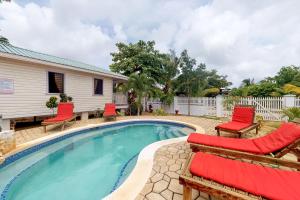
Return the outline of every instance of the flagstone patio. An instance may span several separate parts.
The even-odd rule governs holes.
[[[179,143],[173,144],[161,147],[155,154],[154,163],[151,175],[143,189],[137,197],[136,200],[167,200],[171,199],[176,200],[182,199],[182,187],[179,183],[178,179],[187,157],[191,151],[188,144],[184,141]],[[185,116],[148,116],[142,116],[118,117],[117,121],[132,119],[163,119],[180,121],[200,126],[205,130],[206,134],[210,134],[212,135],[216,134],[214,127],[224,120],[219,120],[206,118]],[[50,126],[47,133],[44,133],[42,127],[38,127],[17,131],[15,132],[16,136],[17,146],[33,140],[55,133],[60,131],[60,127],[52,127]],[[84,121],[78,121],[65,127],[68,129],[85,126],[89,124],[93,124],[104,123],[103,119],[91,119]],[[193,191],[193,200],[204,200],[213,199],[204,193],[200,193],[197,191]],[[258,136],[263,135],[273,129],[272,127],[263,127]],[[255,137],[251,131],[250,133],[243,137]]]

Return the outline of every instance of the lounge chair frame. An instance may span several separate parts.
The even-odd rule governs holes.
[[[236,131],[238,130],[231,130],[218,127],[215,127],[216,132],[217,130],[217,134],[219,137],[221,133],[219,132],[221,131],[237,134],[239,137],[240,138],[242,134],[248,133],[250,131],[254,129],[256,130],[256,136],[258,133],[259,125],[258,123],[254,123],[255,115],[255,113],[254,113],[252,121],[253,121],[253,124],[250,126],[243,129]],[[253,105],[247,105],[237,104],[234,106],[245,107],[253,107],[255,110],[255,106]]]
[[[53,122],[42,122],[42,124],[41,124],[44,128],[44,133],[48,132],[47,131],[47,130],[46,126],[51,125],[62,125],[61,130],[62,131],[64,130],[65,126],[68,122],[74,121],[75,124],[77,115],[73,115],[72,117],[68,119],[63,121]]]
[[[238,158],[248,159],[266,163],[284,165],[287,167],[295,167],[300,166],[298,162],[284,160],[282,159],[276,159],[282,157],[288,153],[292,153],[293,154],[297,157],[298,161],[300,161],[300,152],[299,148],[300,144],[300,138],[289,145],[285,147],[278,151],[268,155],[262,155],[251,153],[240,151],[217,147],[205,145],[200,144],[190,143],[190,148],[191,148],[193,152],[199,152],[197,151],[206,152],[220,154],[231,156]]]
[[[213,196],[219,199],[229,200],[242,199],[248,200],[259,199],[264,199],[263,197],[254,195],[244,191],[231,187],[220,184],[211,180],[208,180],[202,177],[193,176],[189,171],[191,162],[192,161],[195,154],[196,153],[191,153],[185,164],[185,166],[182,173],[179,178],[179,182],[183,185],[183,199],[186,200],[191,200],[192,198],[192,189],[195,189]],[[270,164],[284,164],[280,166],[290,166],[290,164],[276,158],[271,159],[274,162],[267,162]],[[295,168],[296,169],[300,169],[300,163],[296,163]]]
[[[116,120],[117,116],[118,115],[111,115],[107,116],[103,116],[104,120],[106,120],[111,119]]]

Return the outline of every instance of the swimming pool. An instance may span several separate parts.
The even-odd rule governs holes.
[[[73,133],[72,137],[65,137],[48,146],[42,148],[1,168],[0,171],[0,182],[1,200],[34,200],[39,199],[50,200],[54,199],[58,200],[63,199],[93,199],[97,200],[107,195],[115,189],[124,181],[135,165],[138,153],[146,146],[156,141],[183,136],[195,130],[181,124],[168,122],[150,121],[141,121],[143,122],[119,123],[108,126],[104,126]]]

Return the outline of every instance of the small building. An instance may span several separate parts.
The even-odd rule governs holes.
[[[52,112],[45,106],[46,102],[51,96],[55,96],[59,97],[60,92],[72,97],[76,113],[80,114],[82,119],[87,118],[89,113],[104,108],[105,103],[113,102],[117,104],[117,108],[127,108],[127,99],[126,95],[113,93],[113,85],[118,82],[126,82],[128,78],[122,75],[90,65],[76,61],[49,55],[17,47],[4,43],[0,43],[0,126],[4,129],[8,129],[13,126],[15,122],[27,119],[35,119],[38,117],[49,116]]]

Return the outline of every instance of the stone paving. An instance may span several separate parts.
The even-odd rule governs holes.
[[[180,121],[197,125],[201,126],[203,128],[210,133],[214,133],[214,128],[219,122],[220,124],[220,120],[210,119],[197,117],[181,116],[160,116],[144,115],[142,116],[127,116],[117,117],[117,121],[123,120],[134,119],[163,119]],[[20,130],[15,132],[17,145],[31,141],[60,131],[61,126],[51,125],[47,127],[47,131],[45,134],[43,131],[43,127],[40,126],[32,128],[28,128],[23,130]],[[77,121],[74,125],[74,123],[67,124],[65,129],[67,130],[71,128],[75,128],[85,126],[89,124],[95,124],[104,123],[104,122],[103,118],[97,118],[95,119],[91,119],[84,121]]]
[[[179,183],[178,179],[187,157],[190,152],[189,146],[186,142],[182,142],[162,147],[155,153],[154,164],[151,175],[147,183],[135,200],[167,200],[171,199],[176,200],[182,199],[182,187]],[[204,129],[206,134],[210,134],[212,135],[216,134],[214,127],[224,120],[219,120],[206,118],[185,116],[151,116],[147,115],[147,116],[118,117],[116,121],[132,119],[163,119],[180,121],[193,124],[200,126]],[[24,130],[16,131],[16,135],[17,145],[54,133],[60,131],[60,127],[50,126],[46,129],[50,130],[45,134],[42,127],[37,127]],[[74,124],[66,125],[66,129],[85,126],[89,124],[93,124],[104,123],[103,119],[92,119],[85,121],[78,121]],[[193,200],[207,200],[211,198],[206,194],[193,190]],[[263,135],[267,132],[270,132],[273,128],[267,127],[269,128],[263,127],[257,136],[256,136],[251,132],[242,137],[257,137]]]
[[[179,183],[178,178],[181,173],[185,163],[186,159],[191,151],[187,143],[185,142],[181,142],[162,147],[156,152],[155,157],[154,163],[151,175],[143,189],[135,200],[181,200],[184,198],[182,197],[183,187]],[[193,189],[192,198],[194,200],[208,200],[209,196],[205,193],[201,193]]]

